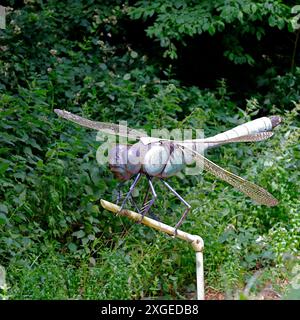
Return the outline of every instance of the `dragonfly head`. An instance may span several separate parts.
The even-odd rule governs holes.
[[[128,180],[134,175],[141,171],[143,159],[146,153],[150,147],[150,145],[146,146],[139,142],[133,145],[125,145],[119,144],[110,150],[109,155],[109,165],[111,170],[119,180]]]
[[[109,166],[111,171],[113,172],[117,179],[122,180],[128,180],[132,177],[133,173],[129,172],[127,169],[127,161],[128,147],[130,146],[119,144],[118,144],[109,151]]]
[[[276,127],[277,126],[282,122],[282,118],[279,116],[270,116],[269,118],[272,124],[272,128]]]

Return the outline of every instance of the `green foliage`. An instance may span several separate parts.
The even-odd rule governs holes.
[[[119,1],[68,1],[68,7],[61,1],[52,0],[47,2],[29,1],[24,5],[17,5],[13,0],[7,16],[7,29],[0,31],[0,263],[6,270],[6,284],[0,290],[0,298],[25,299],[137,299],[149,297],[183,298],[195,291],[194,252],[183,243],[111,215],[99,207],[100,198],[111,199],[117,184],[107,167],[98,165],[95,156],[101,142],[95,139],[95,133],[57,118],[53,111],[57,106],[96,120],[114,122],[125,120],[131,126],[149,131],[153,128],[201,128],[209,136],[264,114],[281,114],[285,120],[272,139],[258,144],[226,146],[212,152],[207,156],[225,168],[265,187],[280,199],[280,206],[271,209],[256,205],[226,184],[216,180],[210,175],[173,177],[170,182],[194,207],[183,227],[186,231],[203,236],[205,243],[205,265],[207,286],[234,293],[237,288],[243,287],[257,270],[267,270],[266,281],[276,277],[287,277],[287,272],[282,275],[287,255],[292,261],[299,250],[299,141],[299,118],[300,76],[299,67],[279,73],[280,65],[263,68],[255,78],[258,91],[246,93],[247,100],[240,101],[225,79],[216,79],[216,87],[210,90],[201,90],[195,86],[183,86],[174,72],[176,63],[166,66],[159,55],[153,56],[136,41],[132,40],[129,26],[142,18],[148,22],[142,25],[148,35],[158,40],[168,56],[175,58],[177,46],[208,32],[213,38],[221,34],[225,47],[222,55],[237,64],[254,64],[255,60],[248,52],[249,47],[241,42],[241,37],[254,35],[258,44],[270,30],[276,28],[288,34],[287,26],[290,22],[290,7],[279,1],[166,1],[138,2],[129,6]],[[154,208],[162,220],[173,225],[182,213],[180,204],[157,183],[156,187],[160,196]]]
[[[274,68],[267,69],[265,73],[258,78],[257,82],[260,89],[265,90],[267,87],[267,93],[263,95],[264,94],[258,94],[257,96],[261,103],[268,107],[274,105],[278,105],[278,107],[284,108],[288,105],[291,109],[295,102],[299,102],[300,98],[300,84],[299,80],[300,74],[300,68],[296,67],[293,73],[289,72],[283,75],[277,74]]]
[[[226,46],[223,54],[230,60],[237,64],[252,64],[256,63],[251,54],[245,53],[245,49],[241,41],[243,37],[255,36],[259,42],[268,31],[268,27],[281,30],[289,26],[291,31],[293,31],[291,20],[292,18],[291,12],[292,4],[288,5],[279,0],[261,1],[242,0],[236,1],[190,1],[180,0],[174,1],[170,0],[168,1],[139,1],[128,9],[130,17],[134,19],[142,19],[151,21],[146,30],[148,36],[157,39],[160,43],[161,47],[165,48],[164,56],[168,56],[173,59],[177,57],[177,51],[178,43],[184,45],[188,42],[188,37],[194,37],[206,33],[213,36],[219,33],[224,33],[223,41]]]

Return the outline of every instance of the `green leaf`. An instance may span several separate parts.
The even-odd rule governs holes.
[[[0,174],[3,174],[9,167],[9,163],[7,162],[1,162],[0,165]]]
[[[214,26],[214,25],[211,24],[208,29],[209,34],[212,36],[215,34],[216,30]]]
[[[2,225],[6,223],[7,223],[8,220],[5,214],[0,212],[0,225]]]
[[[0,204],[0,212],[7,214],[8,214],[8,207],[4,204]]]
[[[68,247],[71,252],[75,252],[77,249],[77,245],[71,242],[71,243],[68,244]]]
[[[93,234],[89,234],[88,237],[88,239],[92,241],[95,240],[95,236]]]
[[[89,241],[90,240],[86,237],[81,240],[82,241],[82,245],[86,245]]]
[[[130,73],[126,73],[123,77],[124,80],[130,80],[131,76]]]
[[[78,230],[80,231],[73,232],[72,235],[75,236],[79,239],[84,237],[85,236],[85,232],[82,230]]]
[[[132,52],[130,54],[133,59],[137,58],[138,57],[138,53],[134,51],[130,51]]]

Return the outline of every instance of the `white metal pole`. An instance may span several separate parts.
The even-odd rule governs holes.
[[[204,277],[203,258],[203,253],[201,250],[200,252],[196,252],[196,270],[197,288],[197,300],[203,300],[205,299],[204,292]]]
[[[176,237],[186,241],[190,243],[196,253],[196,272],[197,294],[197,300],[205,300],[204,287],[204,276],[203,255],[204,243],[203,239],[199,236],[190,234],[180,230],[175,231],[175,228],[160,222],[147,217],[142,218],[142,215],[133,211],[129,210],[122,210],[120,213],[120,207],[116,205],[105,200],[101,199],[101,203],[102,207],[111,212],[125,216],[135,221],[141,221],[141,223],[147,226]]]
[[[203,257],[204,243],[203,239],[199,236],[195,236],[194,235],[195,239],[192,243],[192,246],[195,251],[196,255],[196,273],[197,293],[197,300],[203,300],[205,299],[204,286],[204,266]]]

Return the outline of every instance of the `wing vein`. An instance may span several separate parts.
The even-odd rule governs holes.
[[[147,134],[145,132],[129,128],[129,127],[123,125],[119,125],[111,123],[99,122],[90,120],[74,114],[65,110],[55,109],[54,112],[59,116],[63,118],[88,128],[101,131],[105,133],[126,137],[134,139],[138,139],[142,137],[147,137]]]
[[[225,181],[254,200],[259,204],[263,204],[269,206],[274,206],[278,204],[278,200],[275,198],[267,191],[263,188],[236,175],[222,168],[213,162],[209,160],[196,151],[189,148],[185,146],[180,146],[183,151],[187,150],[191,152],[195,157],[202,161],[204,165],[204,169],[208,171],[217,177],[224,181]]]

